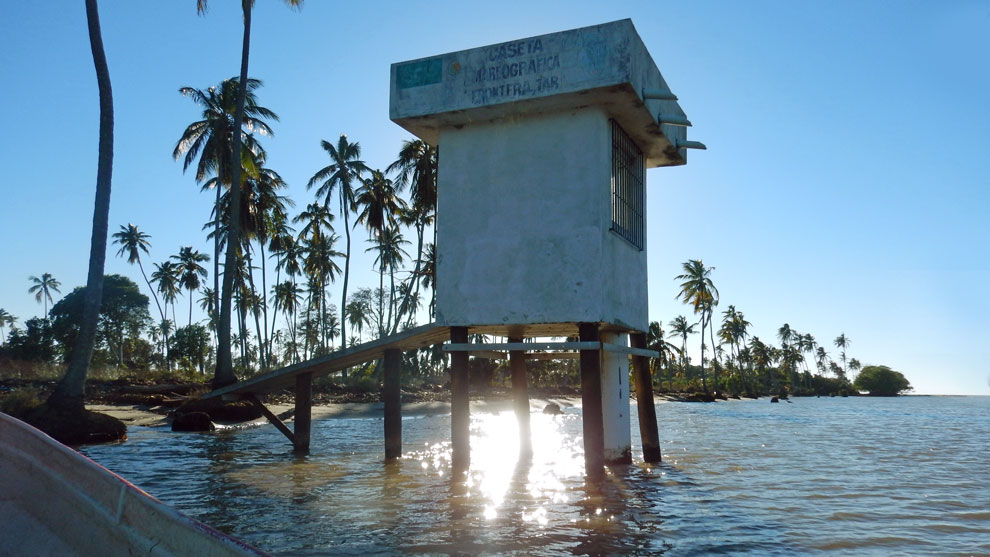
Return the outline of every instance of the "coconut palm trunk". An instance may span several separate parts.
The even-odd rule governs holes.
[[[99,92],[100,113],[98,159],[95,201],[88,274],[82,321],[77,339],[70,356],[69,368],[48,400],[49,405],[70,408],[82,411],[86,377],[93,352],[102,297],[112,179],[114,114],[111,82],[102,39],[97,0],[85,0],[89,36]]]
[[[346,305],[346,300],[349,278],[349,268],[351,257],[351,230],[349,224],[349,212],[345,209],[343,213],[345,224],[346,250],[345,259],[345,266],[343,276],[341,304],[341,323],[346,322],[344,313]],[[346,327],[341,326],[341,344],[342,348],[347,348],[346,337]],[[342,377],[346,377],[348,370],[342,370]]]
[[[251,0],[242,0],[243,24],[243,33],[241,63],[238,87],[237,107],[235,113],[232,136],[230,208],[227,217],[227,235],[225,261],[225,271],[222,283],[221,303],[218,327],[218,361],[213,383],[214,389],[237,382],[233,367],[231,348],[231,318],[233,282],[233,273],[228,271],[236,266],[236,248],[239,244],[241,197],[241,180],[242,176],[241,159],[242,144],[241,137],[248,77],[252,7]]]
[[[261,335],[261,327],[259,321],[258,297],[253,276],[253,259],[251,255],[252,250],[250,245],[246,245],[245,254],[247,262],[247,272],[248,284],[251,291],[250,308],[253,315],[256,330],[258,349],[259,364],[261,369],[267,369],[264,345],[265,340]]]
[[[158,310],[163,322],[166,320],[166,312],[163,310],[158,298],[155,290],[152,286],[143,268],[140,258],[137,261],[142,275],[154,299]],[[170,361],[167,352],[163,355],[165,356],[167,370],[170,369]],[[168,331],[164,330],[165,346],[168,346]]]
[[[271,362],[271,339],[269,335],[267,303],[266,260],[265,250],[264,246],[265,242],[263,240],[259,240],[261,260],[261,279],[262,285],[260,301],[263,314],[264,334],[264,346],[263,351],[266,363]],[[274,333],[274,326],[272,331]]]

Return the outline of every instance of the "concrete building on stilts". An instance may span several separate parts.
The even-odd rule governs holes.
[[[588,475],[600,475],[605,464],[631,462],[629,370],[632,365],[645,461],[655,462],[661,459],[648,359],[657,354],[645,348],[648,319],[646,168],[686,164],[686,149],[705,147],[686,138],[687,119],[629,19],[393,64],[391,68],[390,119],[439,149],[436,267],[436,322],[252,378],[206,395],[257,399],[255,395],[286,387],[296,389],[295,432],[265,412],[299,451],[309,448],[310,385],[313,377],[379,358],[384,360],[385,459],[401,456],[400,352],[442,342],[451,359],[452,458],[455,469],[466,469],[470,462],[468,361],[470,357],[509,357],[523,451],[529,443],[529,408],[525,359],[537,352],[578,352],[581,375],[585,459]],[[505,337],[507,342],[481,344],[468,342],[472,333]]]
[[[630,20],[625,20],[394,64],[391,69],[390,119],[439,150],[437,228],[437,324],[451,328],[454,401],[454,451],[467,458],[466,356],[472,351],[508,350],[512,354],[529,337],[579,337],[578,343],[557,343],[543,348],[580,350],[587,467],[630,461],[629,358],[632,354],[644,397],[639,397],[647,460],[659,459],[644,332],[648,327],[646,168],[686,164],[686,148],[704,148],[700,143],[686,141],[686,127],[690,125]],[[507,344],[468,345],[468,332],[509,337]],[[525,377],[512,373],[519,397],[524,395]]]

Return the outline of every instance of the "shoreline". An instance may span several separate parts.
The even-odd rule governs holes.
[[[120,420],[127,426],[144,427],[167,427],[172,423],[171,408],[162,406],[150,407],[142,405],[103,403],[85,404],[88,410],[109,415]],[[381,419],[384,415],[384,402],[323,402],[312,404],[312,421],[330,419]],[[402,416],[421,416],[450,414],[450,403],[445,401],[417,401],[402,403]],[[471,413],[492,413],[513,410],[513,399],[499,397],[488,399],[471,399],[470,404]],[[561,397],[535,398],[530,400],[530,410],[539,414],[548,403],[556,403],[561,409],[582,406],[580,397],[565,396]],[[266,404],[270,411],[285,421],[291,421],[295,404],[280,402]],[[244,422],[214,422],[218,430],[252,427],[269,424],[264,417]]]

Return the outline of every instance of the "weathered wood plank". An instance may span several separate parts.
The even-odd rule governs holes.
[[[494,343],[452,343],[443,346],[443,350],[447,352],[472,352],[495,351],[519,351],[530,352],[538,350],[564,350],[575,351],[580,350],[601,349],[601,343],[595,342],[520,342]]]
[[[243,397],[252,402],[262,413],[266,418],[271,423],[291,441],[294,445],[295,439],[294,433],[251,392]]]
[[[661,462],[661,453],[658,430],[658,425],[652,387],[652,381],[648,358],[638,354],[633,356],[632,361],[637,397],[637,406],[644,460],[651,463]],[[634,347],[640,349],[646,347],[646,335],[642,333],[635,333],[630,335],[630,344]]]
[[[312,414],[312,373],[303,373],[296,376],[295,397],[295,409],[293,445],[296,452],[304,453],[309,451],[311,434]]]
[[[311,372],[317,377],[373,360],[381,358],[386,348],[395,348],[401,350],[417,349],[446,341],[449,337],[448,328],[430,324],[405,331],[376,340],[263,374],[208,393],[202,398],[208,398],[237,393],[252,393],[261,394],[284,388],[293,387],[295,375]]]
[[[402,451],[402,434],[400,377],[402,352],[394,349],[387,349],[384,353],[384,388],[383,392],[384,406],[384,432],[385,456],[386,460],[400,458]]]
[[[616,344],[603,342],[602,345],[602,349],[608,352],[630,354],[628,355],[639,356],[650,358],[654,358],[659,357],[659,352],[643,348],[624,346]]]

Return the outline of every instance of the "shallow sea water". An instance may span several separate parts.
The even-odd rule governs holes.
[[[703,404],[658,403],[663,463],[654,467],[641,462],[636,413],[632,408],[634,465],[610,468],[604,482],[588,483],[584,478],[580,407],[565,408],[563,416],[532,414],[534,452],[531,459],[519,459],[516,423],[512,412],[472,412],[471,467],[465,476],[451,477],[448,414],[404,417],[404,458],[384,464],[381,418],[334,418],[314,422],[311,455],[295,457],[286,439],[271,426],[211,434],[174,434],[163,428],[131,428],[126,443],[85,447],[88,456],[183,512],[272,553],[288,555],[352,554],[527,555],[579,554],[948,555],[990,555],[990,397],[913,397],[893,398],[799,398],[790,403],[772,404],[766,399]]]

